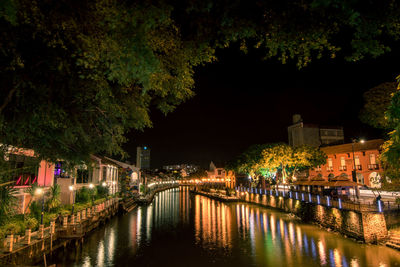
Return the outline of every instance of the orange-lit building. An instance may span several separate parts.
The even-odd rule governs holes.
[[[379,162],[379,157],[381,153],[381,145],[385,142],[381,139],[377,139],[368,141],[355,143],[350,143],[339,145],[330,146],[319,148],[326,153],[328,157],[325,165],[320,166],[310,171],[310,178],[318,176],[323,178],[326,180],[339,176],[347,177],[352,181],[352,173],[355,164],[356,172],[357,182],[370,187],[381,187],[380,180],[383,170]],[[353,145],[354,147],[354,161],[353,158]]]
[[[224,182],[226,187],[233,188],[236,186],[236,181],[234,173],[231,171],[227,171],[223,168],[217,168],[215,164],[212,161],[210,164],[209,171],[205,171],[207,172],[207,179],[212,182],[214,181],[217,182]]]

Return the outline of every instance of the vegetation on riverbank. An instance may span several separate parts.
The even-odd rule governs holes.
[[[16,214],[15,209],[8,209],[7,207],[11,206],[15,207],[16,201],[16,197],[12,194],[15,190],[10,187],[0,187],[1,194],[0,199],[2,210],[0,214],[0,239],[4,238],[8,234],[14,234],[23,235],[26,229],[37,230],[41,221],[42,206],[44,211],[43,218],[43,223],[45,226],[49,226],[51,221],[55,220],[60,215],[64,216],[72,213],[72,205],[61,205],[60,196],[60,189],[58,185],[53,185],[44,196],[40,187],[33,186],[25,191],[31,195],[31,200],[28,204],[25,214]],[[103,202],[107,199],[111,197],[108,192],[108,189],[100,185],[93,188],[89,188],[83,187],[76,192],[75,198],[74,211],[80,211]]]

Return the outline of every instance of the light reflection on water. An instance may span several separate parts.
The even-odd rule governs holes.
[[[242,203],[236,204],[226,204],[205,197],[190,195],[187,188],[167,190],[156,195],[151,205],[139,207],[127,215],[115,218],[104,227],[94,232],[80,250],[73,253],[60,253],[51,260],[59,266],[128,266],[139,265],[150,266],[299,266],[340,266],[344,267],[369,266],[400,266],[400,252],[384,247],[360,244],[336,234],[327,232],[311,225],[303,224],[289,215],[257,206]]]

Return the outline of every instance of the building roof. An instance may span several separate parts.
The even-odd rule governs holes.
[[[381,145],[385,142],[381,139],[376,139],[372,140],[366,141],[363,143],[355,143],[354,146],[354,151],[358,151],[377,150],[381,150]],[[322,151],[329,155],[330,154],[351,153],[352,151],[352,143],[349,143],[345,144],[322,147],[321,150]]]
[[[117,165],[120,167],[125,168],[129,168],[133,170],[137,169],[139,169],[134,166],[135,165],[129,164],[122,162],[106,157],[104,157],[104,159]]]

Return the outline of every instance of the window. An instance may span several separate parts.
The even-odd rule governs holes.
[[[360,161],[359,156],[356,155],[354,159],[355,159],[355,164],[356,170],[362,170],[362,167]]]
[[[370,160],[370,164],[368,164],[368,169],[371,170],[377,170],[379,169],[379,165],[376,162],[376,155],[374,154],[370,154],[369,156]]]
[[[340,165],[339,170],[342,171],[346,171],[347,167],[346,169],[346,164],[345,157],[342,156],[340,159]]]
[[[54,173],[54,177],[57,178],[67,178],[68,176],[68,175],[65,170],[65,163],[61,161],[55,163]]]
[[[102,180],[104,181],[108,180],[106,179],[107,177],[107,167],[105,166],[101,167],[103,168]]]
[[[355,166],[360,165],[360,161],[359,156],[355,156],[355,165],[357,165]]]
[[[376,158],[375,154],[370,154],[370,162],[371,166],[372,164],[376,164]]]
[[[89,181],[89,171],[86,169],[85,169],[81,168],[83,169],[78,169],[77,172],[76,179],[76,183],[88,183]]]
[[[341,166],[346,166],[345,157],[341,157],[340,159],[341,163]]]
[[[333,171],[333,159],[332,158],[328,158],[328,162],[327,171]]]
[[[27,156],[11,154],[8,158],[9,162],[9,170],[5,172],[7,172],[11,181],[15,181],[15,185],[20,186],[27,186],[37,182],[37,178],[39,162],[36,158]]]

